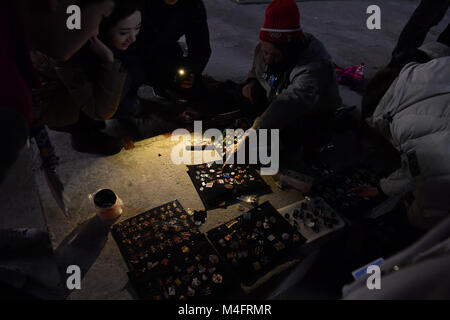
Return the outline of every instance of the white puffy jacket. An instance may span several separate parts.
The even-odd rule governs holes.
[[[402,195],[408,192],[413,192],[416,197],[417,204],[425,218],[438,219],[448,215],[450,210],[450,56],[435,58],[426,64],[412,63],[406,65],[384,96],[377,107],[372,117],[367,119],[367,123],[379,131],[401,153],[402,167],[380,182],[381,189],[388,195]]]

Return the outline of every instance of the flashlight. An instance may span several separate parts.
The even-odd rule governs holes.
[[[190,79],[191,73],[190,69],[185,67],[181,67],[176,71],[175,75],[175,79],[174,80],[176,84],[182,88],[185,88],[186,84],[185,81]]]
[[[180,77],[184,77],[186,73],[186,71],[182,68],[181,67],[178,71],[178,73]]]

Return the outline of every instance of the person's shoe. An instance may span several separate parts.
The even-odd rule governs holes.
[[[117,154],[122,150],[123,146],[120,140],[114,137],[108,135],[104,133],[97,131],[92,131],[84,133],[73,133],[71,139],[72,148],[79,152],[95,154],[107,156]]]
[[[21,250],[28,248],[33,247],[40,245],[44,241],[48,239],[47,233],[37,229],[33,228],[19,228],[17,229],[0,229],[0,251],[4,251]]]

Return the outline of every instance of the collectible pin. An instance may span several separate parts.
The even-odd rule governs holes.
[[[209,261],[214,264],[217,264],[219,261],[219,259],[217,255],[213,254],[209,256]]]
[[[223,278],[222,275],[218,274],[214,274],[212,277],[213,282],[217,284],[221,284],[223,282]]]
[[[192,286],[195,287],[199,287],[201,285],[201,281],[197,278],[194,278],[192,281]]]
[[[255,270],[258,271],[262,269],[261,264],[258,262],[253,262],[252,265]]]
[[[284,249],[285,247],[285,245],[281,242],[276,242],[274,246],[277,251],[280,251]]]
[[[182,250],[182,252],[186,254],[189,253],[190,249],[186,246],[183,246],[181,250]]]
[[[187,295],[191,297],[195,296],[196,291],[192,288],[189,286],[188,289]]]

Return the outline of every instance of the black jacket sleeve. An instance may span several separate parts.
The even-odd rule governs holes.
[[[202,0],[197,0],[199,1],[191,0],[196,3],[193,4],[190,12],[185,35],[188,51],[187,64],[195,74],[201,74],[205,68],[209,60],[211,53],[209,30],[207,22],[207,16],[205,7]]]

